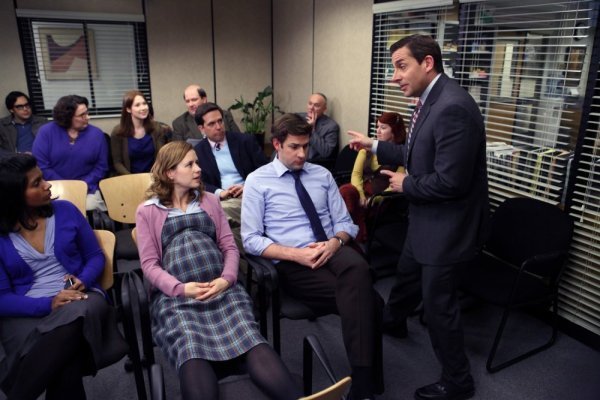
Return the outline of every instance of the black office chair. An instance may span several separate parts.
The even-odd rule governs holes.
[[[286,318],[294,320],[306,319],[313,321],[317,318],[327,314],[317,314],[311,309],[299,301],[290,296],[284,291],[280,290],[278,273],[272,263],[268,260],[264,258],[246,253],[245,258],[248,264],[248,271],[254,278],[258,287],[258,299],[260,326],[261,334],[268,339],[268,331],[267,314],[268,304],[271,303],[272,321],[273,347],[279,355],[281,352],[281,335],[280,318]]]
[[[366,257],[377,279],[395,274],[397,264],[401,254],[407,234],[408,222],[408,202],[404,194],[390,191],[386,191],[375,195],[370,198],[367,207],[367,234]]]
[[[356,158],[358,153],[347,145],[343,147],[343,148],[336,158],[332,173],[335,180],[338,186],[345,184],[350,182],[352,172]]]
[[[143,369],[147,370],[150,392],[150,399],[155,400],[165,400],[165,389],[163,379],[162,367],[155,362],[151,330],[147,289],[137,273],[130,271],[123,276],[121,289],[124,317],[125,336],[129,344],[138,395],[138,399],[142,400],[147,398]],[[303,354],[304,358],[303,367],[303,373],[304,379],[297,377],[298,382],[302,381],[305,394],[312,393],[312,379],[313,367],[312,359],[313,353],[323,367],[327,376],[331,379],[333,385],[306,399],[340,399],[347,393],[351,381],[349,376],[338,381],[324,352],[316,337],[312,336],[305,337]],[[226,380],[219,381],[219,399],[237,399],[241,398],[262,399],[266,397],[251,381],[245,371],[235,371],[236,376],[228,375]],[[139,339],[142,343],[142,354],[139,347]]]
[[[489,372],[496,372],[548,348],[554,343],[557,335],[557,319],[558,285],[562,273],[565,266],[573,230],[573,222],[567,214],[557,207],[532,198],[512,198],[504,201],[497,209],[491,218],[490,233],[481,256],[463,275],[462,289],[467,293],[503,308],[502,317],[487,360],[486,367]],[[551,306],[551,336],[545,343],[497,365],[492,365],[511,310],[540,306],[545,311]]]

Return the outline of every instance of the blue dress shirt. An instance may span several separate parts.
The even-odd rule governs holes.
[[[289,247],[302,248],[315,241],[309,220],[296,194],[294,178],[276,157],[272,162],[261,167],[247,177],[242,202],[241,233],[245,250],[250,254],[261,255],[268,246],[274,243]],[[304,171],[301,175],[301,180],[314,204],[328,239],[333,237],[335,233],[344,232],[355,238],[359,228],[353,223],[331,173],[322,166],[306,162],[303,167]]]

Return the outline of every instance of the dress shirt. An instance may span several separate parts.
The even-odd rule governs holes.
[[[223,191],[236,184],[244,184],[244,180],[238,171],[235,165],[226,139],[220,142],[214,142],[209,139],[207,139],[211,147],[219,170],[221,182],[221,188],[216,189],[214,193],[218,195]],[[217,150],[217,143],[219,147]]]
[[[295,182],[292,174],[285,174],[289,170],[276,157],[272,162],[256,170],[247,177],[242,202],[242,220],[241,233],[245,250],[250,254],[261,255],[268,246],[274,243],[289,247],[302,248],[316,241],[308,217],[301,205],[295,190]],[[339,232],[344,232],[355,238],[359,227],[353,223],[331,173],[323,167],[306,162],[303,168],[305,172],[300,177],[314,204],[326,234],[330,238]]]

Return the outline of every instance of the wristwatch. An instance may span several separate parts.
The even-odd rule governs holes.
[[[340,247],[342,247],[346,244],[345,243],[342,238],[336,235],[333,238],[337,239],[339,241],[340,245]]]

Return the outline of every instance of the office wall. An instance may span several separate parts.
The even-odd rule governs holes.
[[[199,83],[207,90],[209,98],[225,108],[241,95],[246,99],[253,99],[257,92],[269,84],[274,86],[276,103],[287,111],[304,111],[308,95],[314,91],[322,91],[329,96],[329,114],[340,123],[342,132],[351,129],[367,131],[372,17],[372,2],[360,0],[197,0],[145,0],[151,82],[156,119],[169,123],[186,109],[181,96],[184,88],[191,83]],[[2,62],[2,79],[0,83],[0,97],[12,89],[27,91],[15,15],[12,2],[3,0],[0,4],[0,27],[2,58],[10,58],[10,63]],[[84,2],[73,0],[17,0],[17,7],[25,9],[43,9],[88,12],[143,13],[142,0],[96,0]],[[107,132],[117,123],[117,118],[98,118],[91,122]],[[6,110],[1,107],[0,115],[7,115]],[[239,124],[242,115],[234,114]],[[342,134],[342,143],[348,142]]]
[[[341,146],[347,143],[346,131],[350,129],[366,132],[368,125],[368,115],[372,26],[372,2],[361,0],[305,0],[301,1],[287,0],[274,1],[274,85],[276,102],[286,111],[305,111],[308,95],[313,92],[322,92],[328,96],[328,114],[340,124],[341,136]]]

